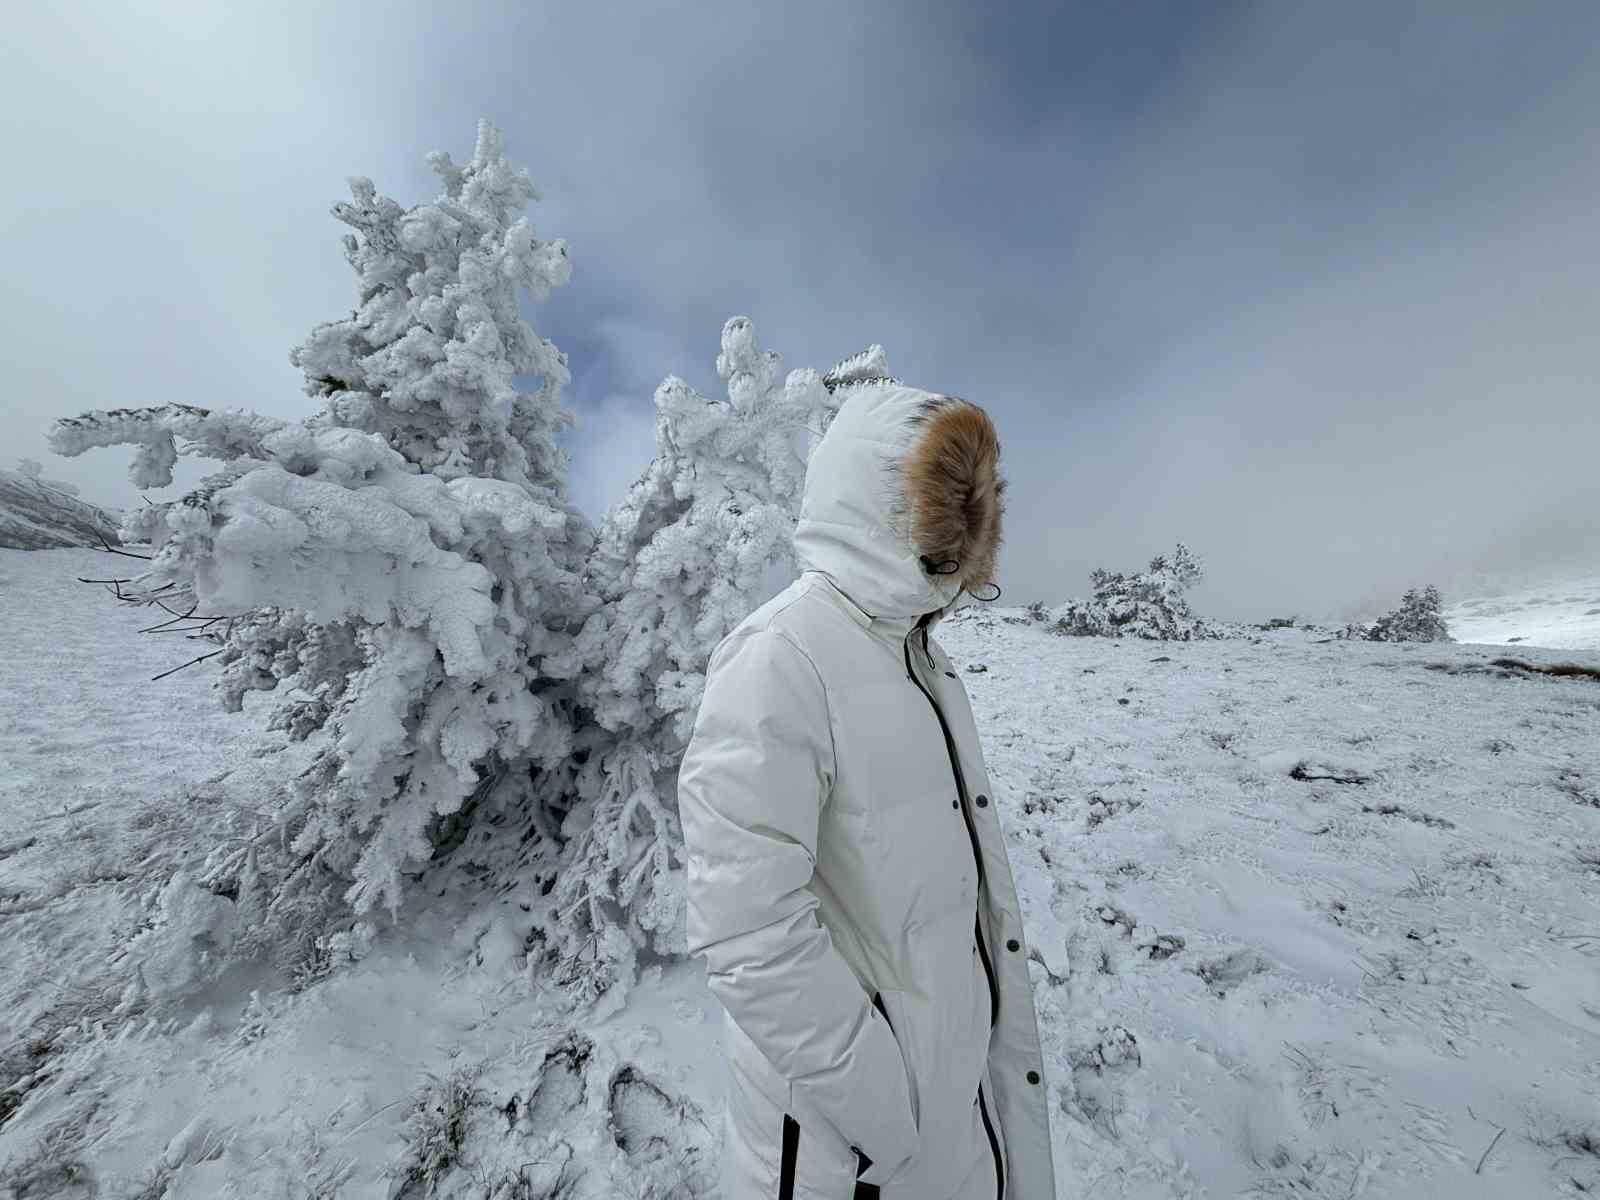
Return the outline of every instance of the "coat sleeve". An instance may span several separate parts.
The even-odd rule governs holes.
[[[816,917],[817,898],[812,889],[820,814],[834,774],[832,744],[824,686],[809,658],[779,632],[736,633],[713,657],[703,699],[679,775],[679,802],[687,853],[687,940],[689,952],[705,960],[709,985],[734,1021],[802,1097],[872,1161],[862,1180],[882,1183],[915,1151],[918,1140],[904,1061],[890,1029]]]

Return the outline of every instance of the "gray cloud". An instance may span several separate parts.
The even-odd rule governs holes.
[[[1596,512],[1595,306],[1588,279],[1600,236],[1592,215],[1600,13],[1582,5],[1253,5],[972,9],[835,3],[812,5],[466,5],[408,13],[372,6],[88,6],[21,17],[0,84],[0,130],[26,184],[0,198],[14,276],[0,303],[10,349],[0,419],[16,452],[40,456],[47,421],[83,408],[179,400],[296,415],[310,410],[286,353],[314,322],[348,311],[353,291],[327,207],[356,173],[405,202],[432,194],[423,151],[468,152],[477,116],[495,118],[544,191],[537,226],[571,241],[575,280],[530,314],[572,357],[574,498],[595,512],[648,458],[653,384],[670,371],[713,391],[718,330],[737,311],[793,366],[818,365],[879,340],[904,378],[986,402],[1000,420],[1014,492],[1002,581],[1011,597],[1058,599],[1082,589],[1091,565],[1130,566],[1184,538],[1213,563],[1201,603],[1221,614],[1332,613],[1434,574],[1576,553],[1567,512]],[[120,455],[49,465],[103,502],[129,502]]]

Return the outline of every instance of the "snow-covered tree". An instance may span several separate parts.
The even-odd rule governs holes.
[[[551,966],[575,996],[591,998],[630,975],[640,950],[667,955],[681,946],[682,852],[673,781],[714,644],[786,575],[810,435],[819,435],[835,409],[834,388],[886,374],[878,346],[818,377],[759,350],[747,319],[727,322],[717,366],[729,398],[709,399],[673,377],[656,390],[658,456],[596,532],[566,500],[560,395],[566,359],[522,319],[519,296],[542,296],[568,276],[565,247],[537,239],[522,213],[535,191],[485,124],[469,165],[431,157],[444,188],[435,200],[406,210],[359,178],[334,214],[356,231],[343,244],[359,281],[359,306],[349,318],[318,326],[292,354],[321,410],[299,422],[180,404],[82,414],[51,431],[58,453],[132,443],[137,486],[167,486],[180,453],[211,458],[223,466],[180,499],[129,513],[125,533],[152,546],[153,560],[132,594],[223,625],[219,690],[234,710],[252,690],[274,693],[273,725],[319,746],[271,837],[218,851],[198,879],[240,907],[235,953],[273,952],[303,980],[367,943],[372,929],[341,914],[400,904],[403,878],[430,861],[448,860],[449,878],[518,901],[533,969]]]
[[[519,295],[543,296],[570,274],[564,244],[538,240],[522,212],[536,195],[526,173],[506,162],[497,130],[485,122],[468,165],[430,156],[444,189],[434,201],[405,210],[360,178],[333,214],[356,231],[344,239],[346,256],[359,277],[360,306],[346,319],[319,326],[293,355],[323,410],[300,423],[184,405],[90,413],[57,423],[51,445],[63,455],[110,444],[136,444],[132,478],[139,487],[166,486],[179,451],[220,460],[225,467],[179,500],[135,511],[126,532],[155,546],[145,593],[187,592],[204,613],[240,615],[225,692],[237,704],[244,689],[280,687],[287,725],[301,735],[327,722],[331,735],[315,769],[299,782],[294,824],[295,876],[341,878],[357,911],[399,903],[402,872],[431,857],[433,830],[507,763],[560,764],[571,751],[570,685],[551,686],[538,665],[544,656],[569,653],[571,634],[595,605],[578,575],[593,537],[563,491],[564,458],[553,436],[569,419],[557,400],[567,374],[563,357],[522,319]],[[518,375],[535,377],[535,390],[518,390]]]
[[[1051,613],[1056,631],[1075,636],[1139,637],[1162,640],[1187,640],[1207,636],[1206,624],[1191,613],[1185,594],[1203,575],[1203,564],[1187,547],[1180,543],[1172,555],[1154,557],[1145,572],[1126,574],[1097,569],[1091,573],[1092,594],[1088,600],[1074,599]]]
[[[759,350],[749,319],[735,316],[724,327],[716,370],[728,389],[727,400],[704,397],[678,377],[667,377],[655,392],[657,447],[655,459],[603,522],[586,578],[604,602],[588,619],[563,670],[576,678],[585,724],[576,741],[583,758],[574,786],[583,803],[568,819],[568,837],[545,935],[553,953],[595,991],[630,972],[638,948],[669,954],[681,950],[681,834],[676,817],[676,766],[690,734],[711,649],[774,588],[775,575],[793,571],[791,540],[804,479],[808,432],[820,431],[832,410],[829,393],[814,370],[797,370],[784,377],[780,355]]]
[[[1346,636],[1378,641],[1403,642],[1436,642],[1453,640],[1441,612],[1442,599],[1437,587],[1429,585],[1419,590],[1414,588],[1406,591],[1399,606],[1369,626],[1354,626],[1347,628]]]

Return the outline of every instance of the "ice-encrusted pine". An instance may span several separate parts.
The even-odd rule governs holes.
[[[1075,599],[1050,613],[1057,632],[1078,636],[1138,637],[1159,640],[1187,640],[1208,636],[1207,626],[1191,612],[1185,592],[1203,577],[1203,563],[1181,542],[1171,556],[1161,555],[1152,559],[1146,571],[1130,574],[1097,569],[1091,573],[1092,594],[1087,600]]]
[[[1398,608],[1380,618],[1364,631],[1364,638],[1375,641],[1446,642],[1453,641],[1442,613],[1442,596],[1436,587],[1429,585],[1421,589],[1407,589]]]
[[[545,934],[552,953],[567,965],[569,981],[594,993],[630,976],[637,951],[682,952],[682,839],[676,811],[676,771],[702,691],[707,660],[716,643],[792,573],[792,532],[797,518],[809,443],[830,415],[832,401],[815,370],[796,370],[784,377],[779,354],[760,351],[749,319],[735,316],[723,328],[717,371],[727,388],[727,399],[705,397],[676,376],[665,379],[655,392],[657,448],[654,460],[602,523],[588,575],[605,602],[586,622],[567,668],[576,676],[586,724],[576,743],[586,756],[575,780],[580,806],[567,818],[567,842]]]
[[[175,502],[134,510],[129,532],[155,546],[146,588],[187,587],[203,613],[244,617],[227,693],[236,704],[245,689],[278,686],[286,728],[301,737],[327,722],[330,740],[315,769],[298,782],[298,806],[285,816],[293,837],[292,878],[278,880],[278,905],[293,903],[297,880],[332,876],[358,911],[400,901],[402,872],[430,858],[440,821],[513,765],[560,763],[571,750],[570,682],[552,686],[539,667],[544,656],[566,654],[571,633],[594,606],[578,575],[593,534],[564,494],[564,459],[554,434],[571,420],[558,401],[567,373],[563,356],[520,315],[521,295],[542,296],[569,276],[565,246],[537,239],[523,212],[536,194],[526,173],[505,160],[498,131],[484,123],[470,163],[430,156],[444,189],[432,202],[405,209],[360,178],[334,214],[354,230],[343,242],[359,281],[359,305],[350,318],[318,326],[292,356],[323,409],[300,423],[188,406],[89,414],[57,424],[51,443],[60,454],[132,442],[136,486],[166,485],[179,452],[223,460],[224,469]]]

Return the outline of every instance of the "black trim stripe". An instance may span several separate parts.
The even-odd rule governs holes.
[[[977,831],[971,812],[967,789],[953,735],[937,702],[914,672],[911,659],[911,638],[914,634],[908,634],[904,646],[905,665],[908,676],[931,706],[942,731],[961,802],[961,809],[968,833],[976,869],[980,898],[986,887],[986,883]],[[975,911],[975,939],[990,992],[991,1006],[991,1032],[998,1022],[999,994],[997,981],[983,934],[981,908]],[[924,640],[926,644],[926,631],[924,627]]]
[[[782,1135],[782,1144],[778,1190],[778,1200],[793,1200],[796,1162],[800,1132],[800,1124],[790,1115],[785,1113],[783,1118]]]

